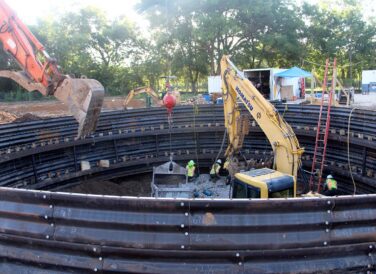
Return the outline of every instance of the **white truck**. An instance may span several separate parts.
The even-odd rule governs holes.
[[[369,93],[370,92],[376,92],[376,70],[363,70],[362,73],[362,93],[365,94]]]

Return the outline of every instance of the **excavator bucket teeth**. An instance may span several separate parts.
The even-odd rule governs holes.
[[[104,87],[97,81],[93,79],[80,79],[66,78],[60,86],[55,90],[54,96],[59,100],[65,103],[68,107],[70,112],[79,123],[78,133],[78,137],[85,137],[95,131],[97,123],[102,107],[104,96]]]

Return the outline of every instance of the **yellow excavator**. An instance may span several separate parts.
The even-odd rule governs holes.
[[[260,93],[244,75],[230,60],[228,56],[223,56],[220,63],[221,69],[222,88],[224,109],[225,125],[228,136],[228,145],[225,155],[229,164],[228,169],[232,179],[233,184],[231,197],[236,198],[271,198],[296,197],[297,182],[297,176],[298,170],[301,164],[301,156],[304,151],[300,146],[296,136],[290,125],[281,117],[273,105],[267,100]],[[274,154],[274,158],[273,169],[265,168],[255,169],[247,171],[241,171],[239,163],[239,154],[242,147],[245,135],[248,134],[249,126],[249,120],[247,116],[241,114],[239,105],[239,101],[243,104],[267,137],[272,147]]]
[[[127,96],[123,103],[124,109],[127,109],[129,104],[133,98],[135,96],[139,94],[145,93],[149,95],[152,99],[155,105],[160,106],[164,105],[163,104],[161,99],[160,101],[158,94],[150,87],[143,86],[145,87],[139,87],[130,91]]]

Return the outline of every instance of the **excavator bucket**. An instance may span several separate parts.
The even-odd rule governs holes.
[[[104,88],[98,81],[93,79],[73,78],[65,78],[61,84],[56,89],[54,93],[55,97],[67,105],[71,114],[75,117],[79,124],[78,137],[84,137],[95,131],[103,102],[104,96]],[[4,70],[0,72],[0,77],[8,78],[13,80],[26,89],[26,90],[31,91],[37,90],[45,96],[48,96],[48,91],[42,84],[32,81],[26,73],[22,71],[14,71]]]
[[[101,110],[104,98],[104,88],[97,80],[91,79],[82,79],[66,78],[56,90],[54,96],[59,100],[65,103],[68,107],[71,113],[79,123],[78,133],[78,137],[85,137],[95,131],[97,123]]]

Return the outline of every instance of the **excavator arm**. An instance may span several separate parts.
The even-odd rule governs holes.
[[[0,0],[0,41],[2,42],[4,50],[14,58],[23,71],[0,71],[0,77],[4,77],[12,79],[28,91],[38,91],[45,96],[53,95],[59,100],[68,105],[69,110],[79,124],[78,137],[83,137],[95,130],[97,122],[102,106],[104,95],[104,88],[99,82],[93,79],[74,79],[64,75],[59,72],[56,61],[48,55],[43,46],[3,0]]]
[[[156,105],[161,106],[162,104],[161,100],[159,98],[158,94],[150,87],[141,87],[134,89],[129,92],[125,100],[124,101],[124,107],[126,110],[133,97],[139,94],[146,93],[151,97]]]
[[[300,146],[295,134],[290,126],[278,113],[274,106],[262,96],[256,88],[252,84],[236,67],[230,60],[228,56],[223,56],[221,60],[221,73],[224,107],[225,125],[228,135],[229,144],[225,155],[230,158],[241,149],[244,137],[248,132],[241,115],[237,100],[239,99],[244,105],[265,134],[269,141],[274,152],[274,169],[284,174],[292,175],[296,179],[301,160],[301,156],[304,150]]]

